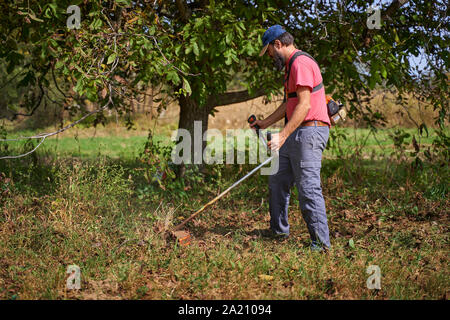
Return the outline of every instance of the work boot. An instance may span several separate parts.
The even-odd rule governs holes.
[[[265,238],[268,238],[280,241],[288,239],[289,235],[290,234],[282,233],[275,233],[271,228],[260,231],[260,235]]]

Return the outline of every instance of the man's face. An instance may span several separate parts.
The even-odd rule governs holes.
[[[269,56],[273,59],[275,68],[279,71],[283,70],[285,66],[285,60],[281,52],[280,47],[281,49],[281,43],[277,40],[276,39],[274,45],[270,44],[267,49]]]

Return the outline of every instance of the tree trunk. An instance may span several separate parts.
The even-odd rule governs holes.
[[[198,163],[200,171],[204,168],[202,156],[206,146],[206,141],[203,141],[203,136],[208,127],[208,117],[212,109],[217,106],[223,106],[243,102],[266,94],[264,88],[260,88],[251,95],[249,95],[247,90],[238,91],[212,95],[207,98],[205,106],[200,107],[196,102],[188,96],[186,97],[182,95],[178,100],[180,107],[180,115],[178,127],[180,129],[185,129],[189,132],[191,139],[191,147],[190,162],[195,164],[195,151],[194,153],[195,140],[201,141],[201,154],[197,154],[197,159],[202,159],[200,164]],[[194,121],[201,121],[201,137],[194,137]],[[179,166],[178,176],[180,177],[184,176],[186,168],[184,163]]]
[[[191,151],[190,155],[191,163],[195,165],[199,165],[200,169],[204,168],[203,167],[203,160],[201,160],[201,163],[195,163],[195,159],[200,160],[198,159],[202,159],[203,151],[206,146],[206,141],[203,140],[203,136],[205,132],[208,128],[208,117],[211,110],[211,106],[198,106],[197,102],[190,98],[182,95],[179,99],[180,110],[180,114],[178,128],[181,129],[185,129],[189,132],[191,139]],[[194,136],[194,121],[201,121],[201,137]],[[196,141],[201,141],[201,154],[195,154],[194,149]],[[185,173],[186,167],[183,162],[179,167],[178,176],[182,177]]]
[[[146,115],[149,115],[149,120],[152,120],[153,116],[153,98],[154,100],[153,93],[153,87],[150,85],[149,84],[145,91],[144,102],[143,110]]]

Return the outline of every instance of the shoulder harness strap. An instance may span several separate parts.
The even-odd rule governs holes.
[[[289,62],[287,76],[285,80],[286,84],[286,88],[288,88],[288,82],[290,75],[292,65],[295,60],[298,56],[304,55],[310,58],[311,59],[318,65],[317,61],[310,55],[308,53],[301,51],[297,51],[291,58]],[[284,102],[289,98],[293,98],[297,97],[297,93],[293,92],[289,93],[286,95],[286,89],[285,88],[284,93]],[[319,90],[323,87],[323,82],[322,82],[316,86],[312,89],[312,93],[313,93]]]

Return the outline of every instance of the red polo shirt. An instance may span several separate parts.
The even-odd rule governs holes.
[[[314,87],[318,85],[323,81],[319,67],[315,61],[305,55],[301,55],[296,58],[292,65],[288,85],[288,92],[295,92],[298,86],[305,86],[309,87],[311,91]],[[331,127],[331,125],[327,110],[324,85],[322,88],[315,92],[311,92],[310,100],[311,107],[304,120],[304,121],[311,120],[319,120],[326,123]],[[298,97],[293,98],[288,98],[286,111],[288,120],[290,119],[299,101]],[[296,52],[301,50],[294,50],[286,64],[286,70],[287,70],[289,61]],[[286,71],[285,78],[286,80],[287,73]]]

